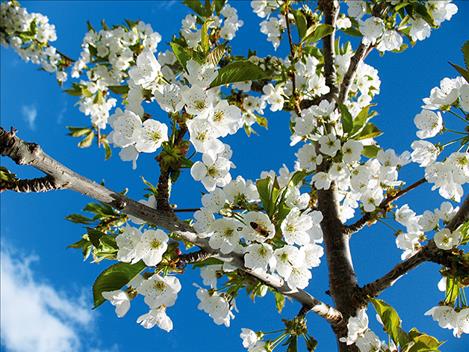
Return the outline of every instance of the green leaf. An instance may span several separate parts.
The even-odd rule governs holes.
[[[93,220],[80,214],[73,214],[66,216],[65,219],[72,222],[77,223],[85,224],[89,224],[93,222]]]
[[[69,130],[68,135],[74,137],[80,137],[85,135],[91,132],[92,131],[91,128],[85,127],[79,127],[67,126],[65,127]]]
[[[295,20],[298,32],[300,39],[303,39],[304,35],[305,36],[307,28],[307,22],[306,18],[300,9],[295,11],[293,11],[293,13]]]
[[[312,30],[313,27],[311,27],[307,30],[304,38],[303,38],[302,42],[307,43],[314,43],[320,40],[326,36],[331,34],[334,30],[334,27],[328,24],[321,24]]]
[[[102,232],[93,228],[87,228],[87,231],[90,242],[92,243],[94,247],[99,247],[100,245],[100,238],[106,235]]]
[[[367,123],[363,129],[355,138],[355,139],[360,140],[371,138],[379,137],[382,133],[382,131],[372,123]]]
[[[291,184],[296,187],[297,186],[301,184],[303,182],[304,178],[311,174],[312,172],[301,171],[300,169],[300,171],[296,171],[293,175],[290,180],[290,184]]]
[[[372,299],[371,302],[384,325],[384,329],[386,332],[392,339],[396,345],[403,346],[407,344],[409,340],[409,336],[402,330],[401,325],[401,321],[399,316],[392,306],[391,306],[382,300],[378,299]]]
[[[102,272],[97,278],[93,285],[94,308],[99,307],[105,300],[101,293],[120,289],[127,284],[147,266],[141,261],[134,264],[124,263],[122,262],[114,264]]]
[[[460,66],[452,63],[450,61],[450,65],[452,65],[458,72],[458,73],[462,75],[469,84],[469,70],[467,70]]]
[[[357,37],[361,37],[362,35],[362,33],[356,28],[352,26],[352,27],[347,28],[345,29],[341,29],[341,31],[348,35]]]
[[[256,184],[257,189],[262,203],[265,210],[269,209],[270,205],[270,183],[273,181],[268,177],[257,181]]]
[[[414,5],[414,9],[416,13],[420,15],[430,26],[434,27],[435,25],[434,20],[431,14],[425,5],[421,3],[415,3]]]
[[[407,345],[402,347],[402,352],[420,352],[435,351],[439,351],[438,347],[444,344],[434,337],[420,332],[416,328],[412,328],[409,333],[409,338],[410,336],[411,341],[409,341]]]
[[[261,125],[260,126],[265,128],[268,129],[268,121],[265,117],[259,116],[256,115],[256,120],[257,124]]]
[[[377,155],[380,149],[377,145],[366,145],[368,146],[364,146],[361,154],[369,158],[376,158]]]
[[[343,104],[338,104],[339,109],[341,113],[341,117],[342,125],[344,133],[349,133],[352,131],[353,125],[353,118],[347,107]]]
[[[359,113],[353,120],[353,127],[351,132],[350,135],[353,136],[360,132],[362,129],[371,118],[377,114],[374,112],[370,114],[369,109],[375,104],[370,104],[362,109]]]
[[[181,45],[177,43],[171,41],[170,45],[177,60],[185,70],[186,64],[191,58],[191,57],[187,50]]]
[[[183,4],[184,4],[191,9],[196,13],[202,17],[207,17],[211,15],[211,11],[202,5],[202,3],[198,0],[183,0]]]
[[[205,20],[203,26],[202,24],[201,33],[201,46],[204,53],[207,53],[210,48],[209,33],[208,34],[210,24],[213,23],[213,19],[208,19],[206,20]]]
[[[223,264],[223,261],[220,260],[215,258],[207,258],[207,259],[200,261],[199,261],[192,263],[192,265],[193,269],[207,266],[214,265],[218,265]]]
[[[458,296],[459,292],[459,286],[456,280],[452,277],[448,277],[447,276],[446,281],[445,303],[452,304],[454,304]]]
[[[461,50],[463,54],[464,58],[464,61],[467,69],[469,69],[469,41],[466,41],[462,47]]]
[[[224,45],[220,45],[216,47],[208,54],[206,61],[206,62],[215,66],[217,66],[224,54],[226,49]]]
[[[81,148],[86,148],[90,146],[91,146],[92,143],[95,136],[94,132],[91,129],[86,136],[78,143],[78,147]]]
[[[125,85],[123,86],[108,86],[109,90],[114,93],[116,94],[123,95],[128,93],[129,89],[129,87]]]
[[[219,15],[221,10],[222,10],[226,2],[226,0],[215,0],[213,1],[214,5],[215,11],[216,12],[218,16]]]
[[[279,314],[281,313],[285,305],[285,296],[277,291],[275,290],[273,291],[274,295],[276,308]]]
[[[210,88],[236,82],[242,82],[252,80],[257,80],[268,79],[271,75],[265,71],[255,64],[247,60],[244,60],[231,63],[225,66],[218,71],[218,75],[215,79],[211,84]]]
[[[103,145],[105,152],[105,160],[109,160],[112,155],[112,151],[109,143],[107,139],[103,139],[101,142],[102,146]]]

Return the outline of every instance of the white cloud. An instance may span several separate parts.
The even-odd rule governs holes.
[[[34,130],[36,126],[35,123],[37,116],[37,109],[35,105],[23,105],[21,108],[21,112],[23,115],[24,120],[26,121],[28,125],[31,130]]]
[[[51,351],[60,352],[79,351],[82,344],[79,334],[93,324],[93,314],[80,297],[70,297],[63,293],[56,290],[52,285],[39,281],[36,274],[31,270],[31,264],[39,259],[36,257],[26,256],[22,253],[17,253],[10,249],[6,249],[2,242],[1,259],[1,342],[5,347],[7,351],[16,352],[47,352]]]

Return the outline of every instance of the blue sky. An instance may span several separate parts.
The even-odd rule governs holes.
[[[198,273],[189,268],[181,279],[183,289],[175,306],[168,310],[176,328],[169,334],[158,329],[146,330],[135,323],[136,318],[146,310],[142,302],[136,302],[126,318],[118,319],[110,305],[105,304],[96,311],[91,311],[91,286],[95,278],[108,264],[83,264],[80,252],[65,247],[80,238],[84,230],[64,220],[65,215],[79,211],[89,200],[79,194],[63,191],[44,194],[21,194],[5,193],[1,195],[2,275],[2,351],[50,351],[52,341],[60,346],[70,346],[75,351],[133,351],[137,350],[166,351],[242,351],[239,333],[242,327],[267,331],[282,328],[281,318],[291,318],[300,308],[294,303],[289,303],[281,315],[275,312],[273,296],[257,299],[255,303],[241,296],[236,303],[239,309],[230,329],[214,325],[210,318],[196,308],[197,300],[192,282],[200,282]],[[24,62],[10,50],[1,48],[1,87],[0,114],[2,127],[16,126],[22,139],[38,142],[51,155],[73,169],[118,191],[128,187],[130,196],[140,200],[143,194],[142,176],[153,182],[157,180],[157,170],[152,155],[142,155],[136,171],[132,171],[130,164],[121,162],[115,153],[111,160],[104,161],[103,151],[94,147],[83,150],[76,147],[77,141],[66,135],[66,125],[87,125],[87,120],[74,105],[77,100],[60,91],[53,77]],[[379,69],[382,82],[381,93],[376,99],[379,115],[375,121],[386,134],[378,139],[381,145],[401,152],[407,149],[416,136],[412,118],[420,111],[421,101],[442,78],[456,76],[447,61],[462,63],[459,49],[468,36],[469,3],[456,1],[460,12],[428,39],[402,54],[371,55],[367,62]],[[22,4],[31,11],[44,13],[57,28],[58,38],[55,46],[72,57],[78,57],[87,19],[97,26],[102,18],[109,24],[120,24],[125,19],[140,19],[152,25],[163,37],[163,50],[188,10],[176,1],[72,1],[26,1]],[[442,351],[462,352],[469,342],[469,338],[454,339],[450,331],[441,329],[423,313],[443,298],[436,288],[438,265],[425,264],[402,279],[381,297],[398,309],[407,330],[414,326],[447,342]],[[240,134],[229,139],[235,152],[233,159],[238,168],[232,174],[255,179],[262,170],[277,169],[284,163],[291,167],[296,149],[289,148],[288,119],[287,114],[267,112],[269,131],[258,128],[259,136],[250,137]],[[392,231],[383,226],[378,225],[351,239],[354,262],[360,283],[364,284],[386,272],[400,260],[400,251],[395,246]],[[250,47],[257,50],[259,56],[272,54],[272,48],[259,31],[259,19],[252,13],[248,1],[233,1],[244,24],[233,42],[234,53],[245,54]],[[182,207],[199,206],[201,186],[184,173],[175,188],[172,199]],[[335,351],[335,342],[328,326],[321,319],[309,314],[310,331],[319,341],[318,352]],[[430,186],[425,186],[400,202],[407,203],[418,212],[437,205],[443,200],[435,193],[428,193]],[[312,294],[328,302],[326,265],[324,260],[321,267],[315,270],[309,289]],[[39,175],[34,170],[13,166],[11,162],[2,159],[2,165],[10,167],[24,178]],[[402,171],[402,178],[411,182],[423,176],[420,169],[411,167]],[[281,45],[279,55],[286,55],[286,46]],[[45,338],[47,348],[39,349]],[[27,337],[18,334],[19,326]]]

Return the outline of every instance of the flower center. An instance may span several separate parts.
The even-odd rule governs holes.
[[[150,245],[152,249],[156,249],[160,248],[161,244],[161,242],[155,239],[151,241]]]

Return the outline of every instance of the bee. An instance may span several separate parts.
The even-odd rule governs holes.
[[[267,229],[263,226],[255,222],[249,222],[250,225],[256,232],[265,237],[268,237],[269,235],[269,233]]]

